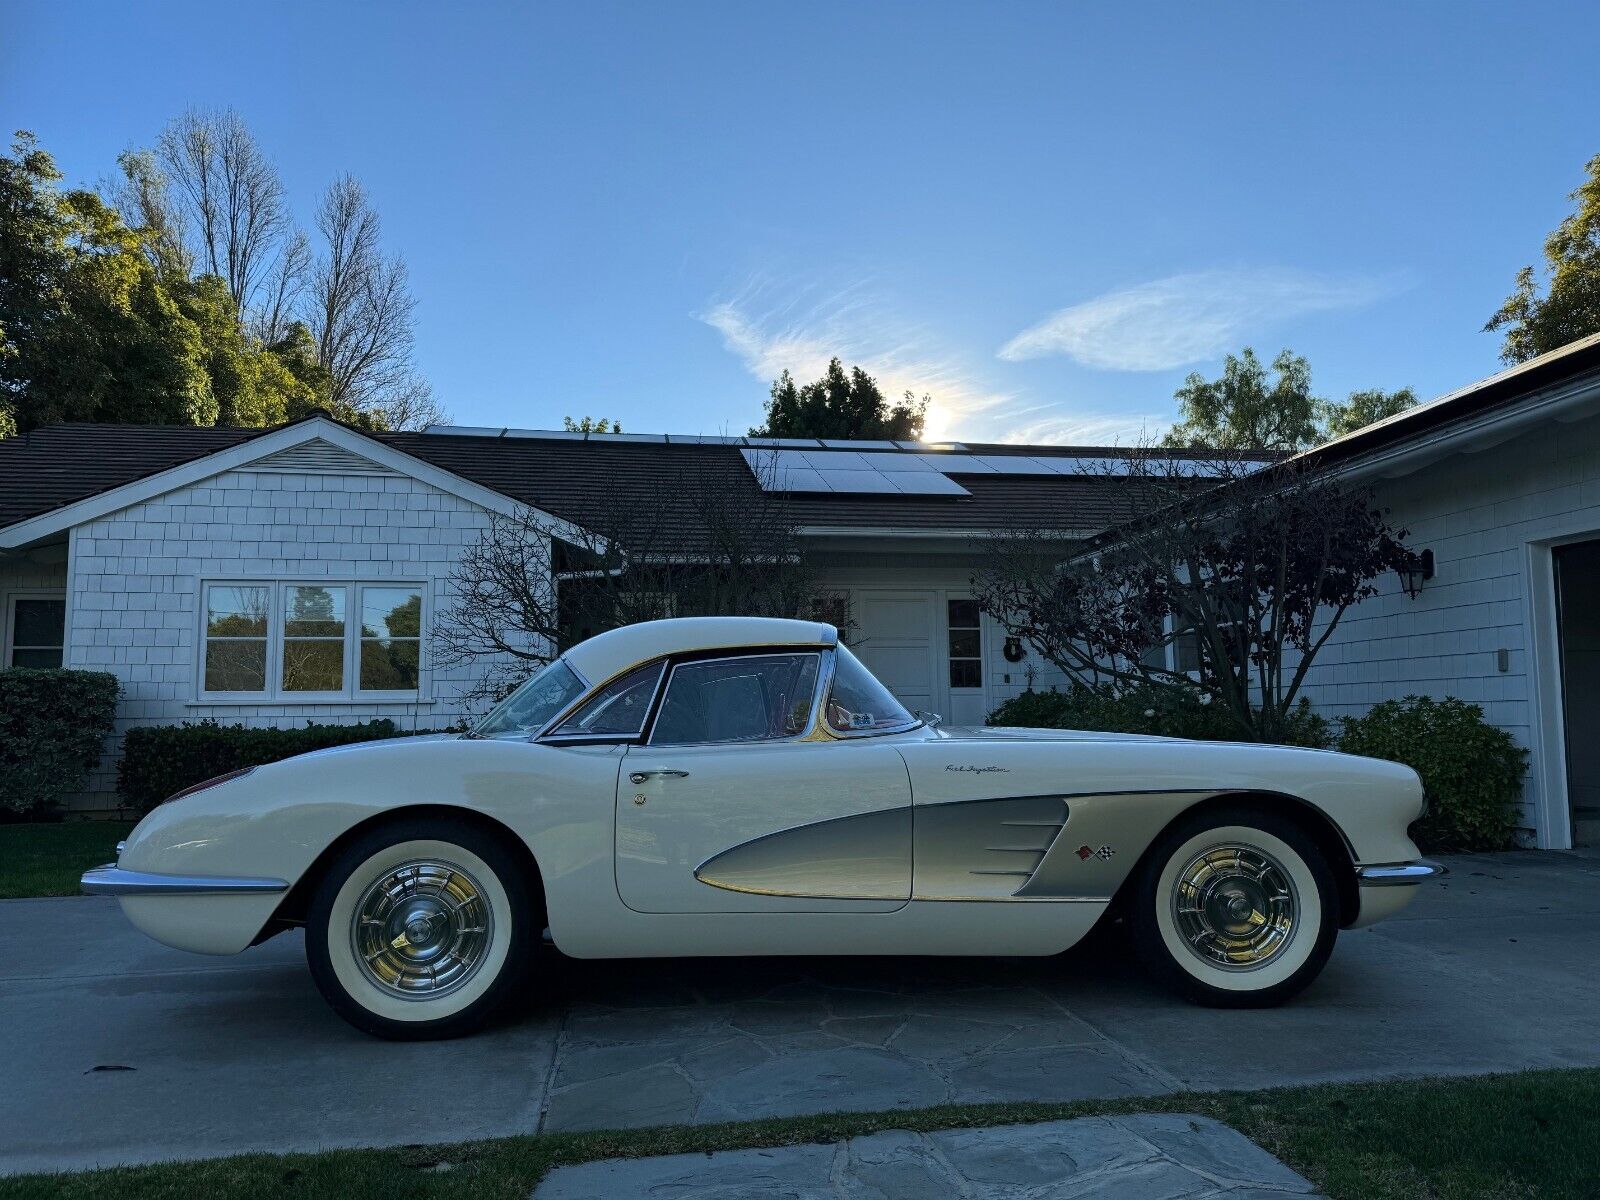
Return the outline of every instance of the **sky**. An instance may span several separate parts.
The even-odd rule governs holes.
[[[1309,358],[1319,394],[1408,386],[1433,397],[1496,371],[1500,338],[1480,330],[1562,216],[1600,142],[1600,7],[1591,3],[1307,3],[259,4],[0,0],[0,118],[34,131],[74,185],[93,184],[186,107],[233,107],[246,119],[282,173],[299,221],[309,227],[320,190],[344,171],[362,180],[381,211],[386,247],[404,256],[417,298],[417,362],[457,424],[551,428],[569,414],[617,418],[629,432],[742,433],[759,421],[770,380],[783,368],[812,379],[834,354],[875,374],[887,391],[930,394],[929,438],[1125,445],[1156,434],[1177,415],[1173,394],[1190,371],[1215,376],[1226,353],[1251,345],[1267,359],[1286,346]]]

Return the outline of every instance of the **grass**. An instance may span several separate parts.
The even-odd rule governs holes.
[[[115,844],[127,836],[134,823],[118,821],[80,821],[75,822],[0,824],[0,899],[78,895],[80,875],[88,868],[115,860]]]
[[[1057,1104],[991,1104],[869,1114],[844,1114],[710,1126],[520,1137],[458,1144],[289,1155],[253,1155],[208,1161],[0,1179],[0,1197],[133,1198],[187,1197],[244,1198],[287,1196],[390,1200],[395,1196],[523,1200],[552,1166],[598,1159],[831,1141],[891,1128],[927,1130],[1143,1111],[1195,1111],[1233,1125],[1304,1174],[1335,1200],[1543,1200],[1594,1198],[1600,1175],[1600,1069],[1491,1076]]]

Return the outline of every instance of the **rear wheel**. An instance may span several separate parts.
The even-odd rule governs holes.
[[[1339,921],[1337,889],[1331,866],[1313,840],[1295,822],[1277,814],[1242,806],[1210,810],[1179,821],[1160,836],[1140,865],[1129,919],[1140,960],[1156,979],[1192,1001],[1218,1007],[1268,1006],[1280,1003],[1307,987],[1331,955]]]
[[[334,1010],[358,1029],[381,1037],[410,1040],[458,1036],[481,1027],[524,987],[542,924],[533,885],[522,863],[500,840],[466,821],[425,818],[385,824],[356,839],[330,864],[313,897],[307,922],[307,957],[315,983]]]

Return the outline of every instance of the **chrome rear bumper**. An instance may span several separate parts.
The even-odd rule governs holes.
[[[1448,873],[1448,869],[1441,864],[1426,860],[1409,863],[1376,865],[1356,867],[1357,882],[1364,887],[1413,885]]]
[[[83,893],[89,895],[132,896],[228,894],[274,894],[288,891],[289,884],[283,880],[270,878],[193,876],[159,874],[126,870],[113,863],[90,869],[81,877],[80,886]]]

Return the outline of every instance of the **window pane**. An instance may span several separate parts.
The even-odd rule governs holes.
[[[267,618],[270,600],[270,588],[262,586],[214,586],[207,589],[207,633],[212,636],[241,637],[265,637],[267,630]]]
[[[421,594],[417,588],[365,587],[361,590],[361,632],[363,637],[394,638],[416,638],[420,636]]]
[[[973,599],[953,599],[948,602],[948,625],[953,628],[958,627],[977,627],[980,622],[980,609],[977,601]]]
[[[284,642],[282,688],[285,692],[314,691],[339,691],[343,689],[343,676],[345,643],[341,640],[307,640],[286,638]]]
[[[981,656],[980,643],[980,632],[976,629],[952,629],[949,634],[950,656],[958,658],[977,658]]]
[[[62,667],[63,653],[60,648],[25,649],[13,648],[12,663],[14,667],[56,669]]]
[[[664,664],[657,663],[633,671],[612,682],[554,731],[557,735],[606,734],[624,736],[637,735],[642,728]]]
[[[546,665],[522,684],[482,721],[474,732],[480,736],[494,736],[515,733],[528,733],[541,728],[581,695],[584,687],[572,670],[563,661],[557,660]]]
[[[651,740],[652,744],[687,744],[788,738],[803,733],[809,724],[820,661],[817,654],[757,655],[753,656],[683,664],[674,669]]]
[[[978,688],[982,686],[981,665],[977,659],[957,659],[950,662],[950,686],[956,688]]]
[[[15,601],[12,647],[60,647],[64,642],[65,600],[35,598],[20,598]]]
[[[285,589],[284,633],[286,637],[342,637],[345,627],[345,591],[344,587],[292,586]]]
[[[419,668],[419,643],[416,639],[393,640],[366,639],[361,643],[360,688],[364,691],[414,691],[418,688]]]
[[[266,669],[266,641],[260,640],[211,641],[206,644],[205,690],[209,692],[260,692],[265,689]]]
[[[827,718],[831,727],[841,732],[865,732],[908,725],[915,720],[912,716],[849,650],[841,646],[837,649],[834,680],[827,704]]]

